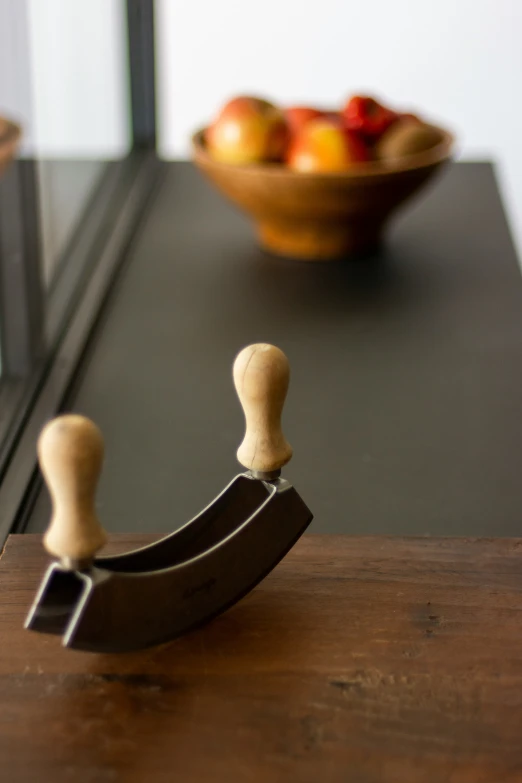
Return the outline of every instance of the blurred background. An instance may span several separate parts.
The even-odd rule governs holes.
[[[393,105],[416,108],[456,132],[461,159],[492,159],[497,163],[501,189],[518,249],[522,248],[522,111],[519,100],[519,82],[522,71],[522,3],[518,0],[440,0],[435,4],[410,0],[374,0],[370,3],[329,0],[308,4],[298,0],[264,0],[262,4],[244,0],[156,0],[158,151],[167,160],[187,157],[190,133],[207,122],[227,97],[240,93],[257,93],[279,102],[339,105],[351,93],[376,93]],[[0,0],[0,112],[19,120],[24,126],[23,153],[41,158],[39,186],[45,193],[42,214],[47,278],[75,220],[101,172],[103,160],[124,157],[130,144],[124,1],[117,0]],[[47,159],[86,159],[84,167],[74,166],[75,196],[71,198],[71,167],[44,166]]]
[[[455,130],[463,159],[494,158],[499,164],[499,172],[514,231],[522,247],[522,109],[519,102],[519,81],[522,70],[522,4],[517,0],[440,0],[436,4],[414,0],[376,0],[366,3],[343,0],[323,0],[319,3],[307,3],[300,0],[265,0],[261,3],[224,0],[193,3],[188,0],[161,0],[157,3],[159,87],[160,153],[168,158],[186,155],[189,132],[205,123],[222,101],[224,89],[231,94],[259,91],[283,103],[323,103],[327,106],[340,104],[351,93],[376,93],[394,104],[420,108],[443,125]]]
[[[124,3],[119,0],[90,0],[87,4],[76,0],[0,0],[0,113],[21,124],[23,129],[22,156],[37,158],[37,178],[41,216],[43,276],[48,286],[87,202],[103,174],[105,160],[123,158],[129,150],[130,140],[127,87],[127,55],[125,47]]]
[[[298,447],[312,432],[317,439],[311,455],[337,448],[343,459],[335,459],[339,504],[347,465],[355,487],[346,516],[353,530],[362,530],[370,517],[375,531],[492,533],[500,499],[504,501],[503,535],[519,530],[520,387],[515,379],[521,350],[519,275],[493,177],[498,177],[503,204],[519,253],[522,247],[522,112],[518,97],[522,60],[522,0],[374,0],[370,4],[352,0],[262,0],[0,0],[0,113],[23,126],[21,157],[0,176],[0,538],[11,529],[34,529],[33,501],[41,496],[34,460],[34,440],[45,419],[70,405],[92,416],[107,434],[113,461],[108,465],[101,494],[113,526],[141,525],[150,508],[176,507],[185,520],[204,495],[212,498],[232,468],[238,408],[226,374],[221,374],[242,343],[268,339],[292,353],[296,379],[308,377],[310,356],[329,374],[326,424],[314,385],[301,380],[291,432],[298,455],[291,468],[309,489],[319,520],[338,523],[330,486]],[[397,110],[412,111],[454,132],[460,159],[493,161],[496,166],[451,166],[442,183],[409,211],[390,244],[390,263],[291,266],[256,249],[251,225],[190,167],[164,164],[189,157],[191,133],[208,124],[226,100],[239,94],[256,94],[285,106],[303,104],[335,109],[356,94],[373,94]],[[180,451],[179,476],[204,474],[209,485],[171,481],[173,441],[193,444],[193,463]],[[218,409],[222,427],[213,452],[205,443]],[[216,377],[223,378],[223,409],[214,406]],[[140,449],[128,450],[129,421]],[[337,360],[340,350],[348,356],[346,374]],[[223,331],[207,349],[217,323]],[[343,415],[352,404],[361,414]],[[181,385],[188,367],[192,381]],[[199,401],[189,383],[202,390]]]

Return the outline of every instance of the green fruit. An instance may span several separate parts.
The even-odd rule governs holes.
[[[395,160],[426,151],[441,142],[443,138],[440,130],[430,125],[409,119],[397,121],[387,130],[379,140],[376,147],[376,152],[378,159],[385,161]]]

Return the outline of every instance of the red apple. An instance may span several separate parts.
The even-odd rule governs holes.
[[[396,112],[385,106],[370,96],[361,96],[357,95],[350,98],[343,109],[343,115],[346,126],[349,130],[356,131],[369,140],[373,140],[379,138],[396,120],[398,116]]]
[[[287,159],[288,166],[295,171],[311,173],[320,172],[335,172],[346,171],[354,165],[369,160],[369,152],[365,144],[355,133],[343,128],[342,123],[334,119],[325,119],[321,118],[309,122],[304,126],[291,143]]]
[[[263,99],[251,96],[239,96],[224,104],[215,121],[206,130],[205,139],[208,151],[213,158],[219,161],[232,164],[245,164],[266,161],[281,160],[284,156],[288,141],[288,126],[283,112],[273,104]]]
[[[295,134],[301,130],[301,128],[311,120],[324,116],[324,112],[312,107],[302,106],[293,106],[285,109],[284,112],[291,134]]]

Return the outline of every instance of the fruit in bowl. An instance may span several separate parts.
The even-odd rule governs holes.
[[[14,158],[20,143],[22,132],[20,126],[0,116],[0,176]]]
[[[340,119],[321,117],[307,122],[296,133],[290,144],[286,159],[288,167],[292,170],[306,173],[321,172],[336,172],[350,169],[354,164],[367,162],[370,158],[368,148],[362,139],[355,133],[345,128]]]
[[[296,135],[306,124],[312,120],[318,119],[326,116],[326,112],[316,108],[307,106],[293,106],[284,109],[284,113],[289,129],[291,137],[292,136]]]
[[[343,110],[342,114],[344,122],[347,128],[354,132],[360,133],[364,137],[370,140],[379,138],[395,121],[398,116],[396,112],[385,106],[370,96],[353,96],[347,102]]]
[[[404,115],[383,133],[376,144],[376,155],[378,159],[386,161],[400,160],[408,156],[428,150],[441,141],[441,134],[439,129],[431,125],[424,123],[414,116],[410,115]]]
[[[192,141],[194,162],[219,190],[254,220],[261,245],[273,253],[300,259],[325,260],[373,251],[382,241],[389,220],[398,207],[420,190],[451,157],[453,138],[449,132],[424,121],[420,115],[393,109],[367,96],[355,96],[338,110],[301,106],[281,108],[263,99],[242,96],[228,102],[209,127],[194,134]],[[236,130],[222,130],[229,122],[236,125]]]
[[[226,163],[241,165],[264,161],[277,161],[283,158],[288,140],[288,126],[283,111],[270,102],[258,97],[240,96],[229,101],[224,105],[216,118],[206,131],[205,138],[208,150],[214,159]]]

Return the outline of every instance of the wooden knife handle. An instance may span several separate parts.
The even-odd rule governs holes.
[[[236,358],[233,369],[234,384],[245,415],[246,427],[245,435],[236,455],[241,465],[255,473],[270,474],[278,472],[292,457],[292,449],[284,437],[281,426],[281,417],[289,383],[289,365],[286,355],[278,348],[269,344],[254,344],[243,349]]]
[[[101,432],[92,421],[80,415],[63,415],[52,420],[44,427],[38,442],[38,454],[40,466],[52,499],[53,510],[50,525],[44,537],[44,546],[51,555],[60,559],[68,567],[76,568],[88,563],[108,539],[97,517],[95,509],[95,492],[102,464],[104,448]]]

